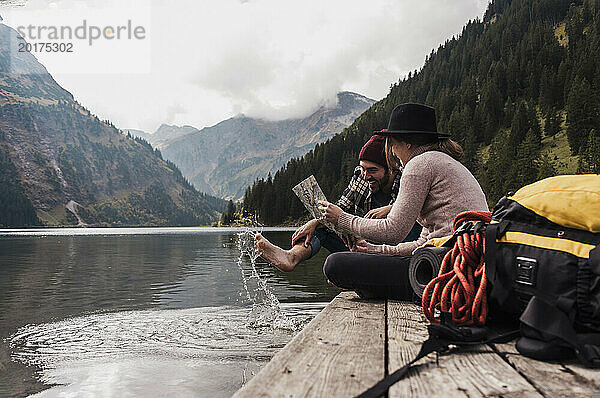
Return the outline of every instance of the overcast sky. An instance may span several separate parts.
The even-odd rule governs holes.
[[[255,117],[274,119],[305,116],[322,104],[333,103],[337,92],[345,90],[356,92],[377,100],[386,96],[392,83],[423,65],[425,56],[447,39],[458,34],[469,19],[482,18],[488,0],[246,0],[108,0],[97,1],[65,0],[29,0],[26,5],[15,10],[0,9],[5,23],[14,28],[32,26],[81,26],[83,21],[100,28],[126,26],[129,21],[143,29],[143,39],[97,40],[89,46],[89,39],[57,40],[52,42],[73,42],[73,53],[35,53],[36,57],[45,65],[58,82],[94,113],[113,122],[120,128],[136,128],[152,132],[162,123],[206,127],[240,113]]]

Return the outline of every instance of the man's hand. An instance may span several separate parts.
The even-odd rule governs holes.
[[[308,247],[316,229],[319,225],[318,220],[314,219],[309,221],[297,229],[292,236],[292,246],[296,245],[297,242],[303,238],[305,238],[303,245],[304,247]]]
[[[373,209],[366,213],[365,218],[369,218],[378,219],[386,218],[390,211],[392,207],[392,205],[389,205],[374,209]]]
[[[330,203],[326,201],[318,201],[319,206],[318,208],[323,214],[323,218],[337,226],[338,220],[340,215],[343,211],[341,208],[334,204]]]

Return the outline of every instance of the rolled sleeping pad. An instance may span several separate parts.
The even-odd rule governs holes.
[[[432,279],[438,275],[441,264],[446,253],[451,250],[451,248],[443,247],[425,247],[417,250],[412,257],[409,266],[409,281],[414,292],[418,297],[422,298],[425,287]]]

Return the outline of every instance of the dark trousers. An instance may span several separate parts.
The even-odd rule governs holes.
[[[317,228],[310,242],[311,250],[311,257],[317,254],[322,246],[324,247],[333,253],[349,251],[349,249],[339,236],[335,233],[325,228]],[[415,223],[413,227],[403,242],[408,242],[417,240],[420,235],[422,228],[418,223]]]
[[[329,281],[338,287],[344,289],[355,290],[362,298],[392,299],[409,301],[415,297],[409,282],[408,271],[411,256],[395,256],[348,252],[341,252],[328,255],[324,265],[324,272]]]
[[[311,250],[311,257],[317,254],[322,246],[330,251],[330,253],[349,251],[349,249],[339,236],[335,233],[325,228],[317,228],[310,242]]]

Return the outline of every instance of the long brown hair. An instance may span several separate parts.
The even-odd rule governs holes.
[[[432,137],[421,134],[405,134],[398,137],[390,136],[386,140],[385,151],[388,164],[391,169],[393,167],[398,168],[400,167],[392,151],[392,142],[404,142],[416,147],[421,147],[425,146],[429,147],[429,150],[434,150],[442,152],[450,156],[459,162],[463,156],[464,152],[460,144],[448,138],[438,140],[437,137]],[[391,143],[389,139],[393,140]]]
[[[392,143],[390,140],[391,137],[387,136],[385,142],[385,154],[388,167],[389,170],[391,170],[395,171],[400,170],[402,166],[396,159],[397,159],[394,155],[392,151]]]

